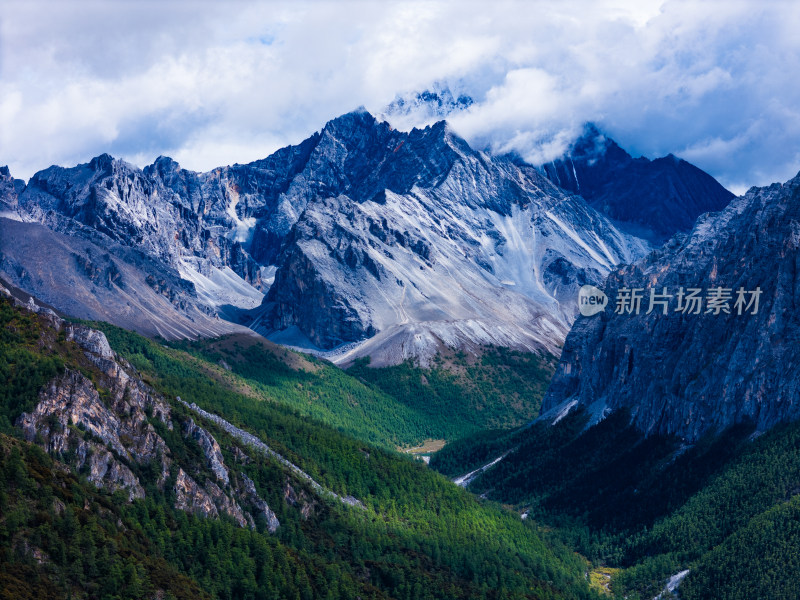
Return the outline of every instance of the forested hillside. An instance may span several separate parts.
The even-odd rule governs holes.
[[[346,372],[384,392],[402,404],[423,415],[433,438],[443,438],[449,441],[488,429],[513,428],[528,422],[538,415],[542,399],[558,359],[546,353],[537,354],[500,347],[487,346],[471,355],[461,352],[445,351],[435,356],[430,367],[422,367],[410,360],[399,365],[377,368],[369,367],[369,359],[359,359]]]
[[[611,591],[629,600],[654,598],[672,575],[690,570],[680,589],[681,598],[795,598],[799,595],[800,567],[797,495],[800,491],[800,424],[787,424],[755,437],[753,425],[742,424],[688,446],[675,437],[653,436],[646,438],[630,424],[630,416],[620,411],[587,430],[588,414],[573,412],[553,426],[542,423],[512,431],[488,432],[452,443],[434,456],[430,466],[452,476],[463,474],[502,455],[506,458],[471,481],[468,490],[513,505],[518,511],[554,528],[561,540],[592,560],[595,566],[619,568],[611,582]]]
[[[259,495],[274,511],[281,525],[271,534],[262,519],[251,530],[226,515],[205,517],[177,508],[174,471],[160,485],[155,463],[136,461],[112,451],[112,455],[142,482],[144,497],[130,501],[126,493],[98,486],[87,478],[94,475],[69,466],[77,459],[69,451],[45,453],[36,440],[24,441],[15,425],[22,411],[30,411],[37,404],[37,384],[62,371],[79,372],[98,387],[100,402],[112,402],[102,389],[103,375],[76,343],[55,330],[47,316],[30,313],[0,298],[0,363],[9,386],[4,388],[0,509],[0,587],[4,598],[143,598],[161,594],[166,598],[591,598],[583,559],[516,514],[472,497],[417,461],[341,433],[281,403],[252,395],[243,383],[218,377],[215,365],[111,326],[103,326],[119,361],[129,360],[145,383],[170,403],[170,418],[166,423],[153,413],[146,422],[165,442],[173,464],[180,464],[199,481],[212,475],[199,442],[184,433],[190,416],[218,441],[222,459],[235,479],[251,479]],[[254,450],[174,400],[178,395],[254,434],[331,491],[360,499],[364,508],[349,507],[329,499],[273,459]],[[69,425],[71,440],[96,442],[90,431]],[[59,427],[54,421],[43,436],[52,436]]]

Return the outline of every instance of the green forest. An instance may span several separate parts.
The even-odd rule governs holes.
[[[377,369],[360,360],[345,372],[322,360],[298,354],[248,336],[165,344],[107,324],[94,324],[143,379],[172,403],[172,423],[148,419],[176,459],[199,480],[211,474],[198,444],[179,432],[190,411],[176,397],[194,403],[255,435],[330,490],[362,500],[365,510],[355,510],[320,495],[270,457],[251,452],[242,463],[236,440],[213,422],[201,423],[218,441],[226,463],[251,479],[282,524],[272,535],[260,519],[253,530],[240,527],[230,517],[206,518],[175,509],[174,471],[160,488],[155,466],[126,462],[145,487],[145,498],[131,501],[122,493],[96,487],[83,472],[70,467],[70,455],[48,454],[35,442],[25,442],[14,422],[36,405],[40,388],[66,369],[80,371],[98,386],[102,378],[77,345],[50,327],[47,320],[0,299],[0,526],[0,598],[205,598],[240,599],[394,598],[399,599],[654,598],[673,574],[689,569],[680,589],[682,599],[798,598],[800,588],[800,424],[786,424],[758,434],[746,423],[690,445],[666,436],[643,437],[621,411],[588,428],[589,415],[575,410],[553,426],[534,421],[553,362],[502,349],[486,347],[480,357],[442,356],[428,368],[410,363]],[[449,440],[427,466],[395,449],[428,438]],[[461,489],[449,481],[500,456],[505,458]],[[288,484],[307,501],[305,513],[286,500]]]
[[[395,367],[370,368],[368,358],[358,360],[345,371],[319,359],[287,350],[254,336],[226,336],[220,339],[173,342],[169,345],[205,362],[205,369],[214,369],[218,376],[230,380],[237,375],[255,396],[295,408],[301,414],[310,416],[347,434],[383,447],[412,446],[426,439],[441,439],[449,441],[489,429],[515,427],[532,420],[538,413],[544,392],[555,365],[555,358],[501,348],[486,347],[477,358],[454,352],[437,355],[432,366],[423,368],[409,361]]]
[[[475,356],[459,352],[438,353],[429,367],[422,367],[410,360],[399,365],[379,368],[371,368],[369,358],[359,359],[347,369],[347,373],[383,392],[420,415],[429,426],[429,437],[451,440],[488,430],[513,428],[528,422],[538,415],[544,393],[558,360],[549,354],[544,356],[498,347],[486,346]]]
[[[511,431],[486,433],[451,443],[433,457],[430,467],[452,475],[466,472],[508,451],[504,459],[471,482],[469,488],[472,492],[507,504],[552,528],[559,540],[588,558],[595,565],[616,568],[609,589],[622,599],[650,599],[660,593],[669,577],[688,568],[690,572],[680,588],[681,599],[800,598],[800,525],[797,499],[800,492],[800,424],[785,424],[758,436],[751,425],[742,424],[688,446],[674,438],[659,436],[644,437],[629,425],[629,415],[619,411],[587,430],[588,414],[574,411],[553,427],[541,423]]]
[[[254,454],[248,464],[236,465],[255,482],[258,492],[276,512],[282,526],[271,536],[260,522],[256,531],[238,527],[232,520],[196,517],[174,508],[170,487],[159,490],[148,466],[130,464],[145,485],[146,497],[129,503],[124,495],[100,489],[62,462],[68,457],[47,455],[34,443],[24,442],[13,427],[0,437],[0,598],[147,598],[160,591],[167,598],[504,598],[596,598],[585,581],[586,561],[532,522],[526,522],[499,505],[477,499],[414,459],[336,430],[276,398],[270,401],[242,387],[242,381],[220,377],[215,364],[111,326],[102,325],[113,348],[130,360],[142,377],[170,400],[179,395],[253,433],[338,494],[352,494],[364,502],[365,510],[353,510],[318,496],[307,516],[283,500],[288,474],[276,461]],[[0,350],[10,381],[21,381],[22,366],[15,359],[23,349],[38,356],[43,377],[62,367],[49,361],[57,355],[67,367],[95,375],[74,344],[49,333],[42,318],[10,307],[0,299],[4,338]],[[171,431],[156,419],[151,419],[175,458],[192,463],[197,474],[204,470],[196,444],[179,434],[178,420]],[[219,440],[227,464],[236,463],[233,440],[213,423],[202,424]],[[7,411],[9,424],[35,401],[35,394],[20,383],[20,401]],[[301,480],[291,480],[298,492],[314,496]],[[187,409],[173,401],[173,421]]]

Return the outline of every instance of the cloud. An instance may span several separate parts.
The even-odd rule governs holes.
[[[363,104],[377,114],[399,94],[420,91],[441,82],[476,99],[471,107],[450,117],[453,128],[477,147],[518,152],[533,162],[548,161],[563,150],[585,121],[595,121],[631,153],[655,156],[672,152],[691,160],[734,188],[790,178],[800,167],[800,85],[793,76],[800,68],[800,10],[791,3],[681,2],[389,2],[216,3],[208,2],[19,2],[6,3],[0,22],[0,163],[9,163],[14,175],[26,177],[50,164],[71,165],[107,151],[142,165],[165,153],[195,171],[261,158],[283,145],[301,141],[331,118]],[[398,126],[423,125],[429,114],[398,119]]]

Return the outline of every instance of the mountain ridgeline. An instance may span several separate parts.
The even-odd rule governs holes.
[[[374,364],[397,364],[411,357],[426,362],[443,347],[471,349],[484,344],[556,353],[575,317],[577,288],[586,283],[599,284],[614,266],[640,258],[649,246],[640,239],[623,233],[576,195],[566,193],[529,165],[510,157],[498,157],[473,150],[443,122],[404,133],[360,110],[338,117],[299,145],[281,149],[264,160],[195,174],[163,156],[142,170],[105,154],[75,168],[51,167],[34,175],[26,186],[2,172],[3,215],[18,220],[20,233],[42,236],[35,223],[60,236],[40,245],[64,247],[62,265],[42,277],[44,259],[32,248],[4,247],[2,271],[8,281],[77,316],[116,321],[115,312],[72,297],[66,289],[104,283],[109,302],[142,305],[119,324],[168,338],[191,337],[192,322],[203,336],[216,316],[248,326],[281,342],[318,350],[342,349],[331,357],[344,363],[371,354]],[[115,271],[151,271],[155,261],[161,274],[115,278]],[[167,300],[172,306],[155,306],[154,294]],[[153,319],[169,320],[168,326],[153,327]],[[67,283],[57,276],[61,269],[70,274]],[[236,332],[236,324],[215,326]]]
[[[686,161],[670,155],[652,160],[643,157],[633,158],[614,141],[599,131],[595,125],[587,123],[582,134],[573,144],[565,156],[540,167],[549,179],[564,189],[580,195],[594,208],[616,222],[625,229],[660,244],[676,233],[689,231],[700,214],[722,210],[734,196],[709,175]]]

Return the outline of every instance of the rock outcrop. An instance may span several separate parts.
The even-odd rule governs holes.
[[[800,380],[796,377],[800,360],[800,175],[786,183],[751,189],[720,212],[702,217],[688,235],[679,235],[639,262],[618,269],[609,276],[604,288],[610,302],[605,311],[591,317],[579,317],[566,340],[560,363],[543,403],[544,418],[554,418],[572,405],[583,405],[598,419],[612,410],[628,408],[637,427],[646,433],[676,434],[690,441],[740,422],[752,421],[761,432],[781,422],[800,418]],[[631,309],[631,293],[642,297],[639,313]],[[687,298],[693,288],[701,299],[697,309]],[[648,314],[651,293],[658,302]],[[620,315],[615,309],[622,304],[626,310]]]
[[[117,412],[102,401],[93,383],[81,373],[68,370],[65,374],[52,382],[40,393],[40,401],[32,412],[23,414],[18,422],[26,439],[33,441],[40,439],[47,452],[74,456],[75,466],[79,469],[87,468],[89,481],[116,489],[127,489],[130,499],[144,497],[144,491],[138,479],[123,461],[148,462],[164,455],[166,445],[139,411],[142,407],[133,402],[124,402],[124,409],[131,410],[131,418],[120,419]]]
[[[243,492],[246,498],[255,508],[255,515],[264,518],[266,522],[268,531],[273,534],[281,524],[276,515],[265,501],[259,496],[254,483],[245,473],[239,473],[243,483]]]
[[[208,467],[212,470],[218,481],[224,485],[228,485],[230,481],[227,467],[224,464],[221,448],[217,442],[207,431],[195,424],[191,417],[185,426],[185,431],[186,435],[198,443],[207,459]]]
[[[46,385],[39,393],[39,400],[34,409],[20,416],[17,423],[26,439],[37,443],[86,476],[95,486],[124,491],[130,500],[144,497],[146,484],[154,484],[163,490],[173,476],[176,508],[207,517],[230,516],[241,527],[255,527],[254,517],[265,517],[269,531],[273,532],[280,526],[277,517],[257,492],[254,483],[244,475],[233,485],[219,444],[213,436],[190,418],[181,424],[184,435],[200,447],[206,460],[204,465],[177,465],[169,446],[155,429],[154,423],[172,431],[174,418],[168,403],[139,378],[132,366],[115,354],[103,333],[85,326],[65,322],[48,309],[37,307],[32,297],[25,303],[17,301],[22,310],[33,310],[46,317],[55,332],[60,332],[66,342],[76,344],[88,362],[82,364],[81,370],[69,369]],[[158,481],[142,482],[135,473],[136,466],[157,464]],[[200,485],[187,471],[203,476],[205,483]],[[239,499],[252,509],[252,515],[241,508]],[[9,297],[12,293],[3,287],[1,293]],[[211,473],[216,482],[202,473]]]
[[[25,188],[25,183],[21,180],[13,178],[7,166],[2,166],[0,169],[0,217],[4,217],[18,220],[22,218],[19,209],[19,196]]]
[[[181,468],[178,471],[174,487],[176,498],[176,507],[182,510],[195,514],[199,514],[206,517],[217,517],[219,513],[216,505],[211,495],[206,489],[199,485]]]

